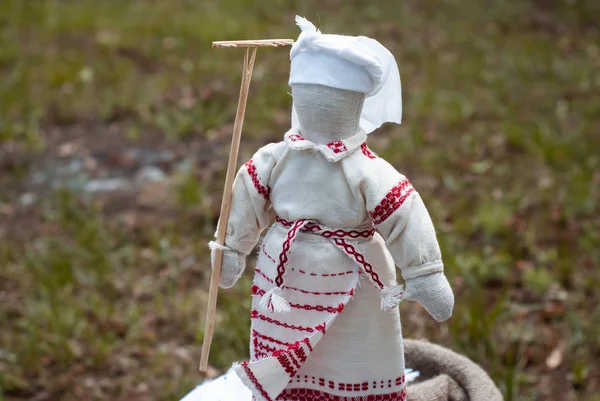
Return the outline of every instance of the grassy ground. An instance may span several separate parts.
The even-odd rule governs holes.
[[[293,15],[306,15],[325,31],[376,36],[396,55],[403,79],[405,119],[400,127],[386,127],[369,138],[371,147],[409,177],[426,201],[438,229],[447,268],[458,300],[453,318],[439,326],[417,305],[402,305],[405,337],[427,337],[468,355],[491,373],[508,400],[600,400],[600,213],[600,3],[594,0],[465,1],[353,1],[145,0],[3,0],[0,11],[0,400],[175,400],[202,379],[196,374],[208,275],[206,243],[216,224],[229,137],[239,88],[240,51],[210,49],[210,41],[244,38],[296,37]],[[289,125],[288,62],[287,50],[260,49],[247,114],[241,160],[265,142],[278,140]],[[247,354],[249,274],[236,289],[221,293],[219,323],[211,357],[215,373]]]

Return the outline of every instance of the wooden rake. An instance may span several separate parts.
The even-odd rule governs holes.
[[[241,86],[238,102],[226,176],[216,240],[217,244],[224,245],[228,220],[231,206],[233,183],[237,168],[237,161],[241,135],[249,90],[256,55],[257,47],[277,47],[291,45],[295,42],[291,39],[270,39],[264,40],[220,41],[211,43],[213,48],[245,48]],[[223,257],[223,250],[218,248],[215,251],[214,264],[212,272],[206,316],[205,330],[199,371],[207,372],[209,354],[215,323],[217,298]],[[250,48],[253,48],[250,56]]]

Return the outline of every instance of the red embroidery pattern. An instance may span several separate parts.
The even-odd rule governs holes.
[[[252,331],[252,335],[256,337],[270,342],[276,344],[284,346],[289,347],[293,345],[292,343],[284,342],[258,332],[258,331],[253,329]]]
[[[327,144],[328,147],[332,150],[334,154],[338,154],[347,151],[347,149],[345,145],[342,141],[335,141],[337,142],[332,142]]]
[[[401,376],[394,379],[368,382],[368,381],[357,383],[338,383],[328,379],[305,375],[303,376],[296,376],[291,379],[291,383],[302,383],[317,384],[322,387],[327,387],[331,389],[336,389],[343,391],[364,391],[388,388],[397,387],[403,385],[405,382],[405,376]]]
[[[293,287],[285,286],[282,287],[282,288],[291,290],[298,291],[305,294],[320,295],[328,296],[335,295],[343,295],[354,296],[354,290],[352,289],[349,291],[341,291],[327,292],[323,292],[309,291]]]
[[[262,276],[264,279],[271,283],[274,283],[274,281],[258,268],[255,268],[255,272]]]
[[[396,392],[386,394],[370,395],[366,395],[353,397],[339,396],[332,394],[330,394],[317,390],[301,388],[285,389],[277,398],[277,401],[304,401],[308,400],[315,401],[405,401],[407,394],[406,388]]]
[[[337,273],[320,273],[322,274],[314,273],[310,273],[300,269],[291,268],[292,271],[296,271],[302,274],[311,275],[311,276],[330,277],[342,276],[344,275],[353,274],[354,272],[353,270]],[[277,263],[273,257],[267,253],[264,243],[261,248],[262,251],[265,256],[274,263]]]
[[[288,354],[289,358],[294,366],[297,368],[295,369],[300,369],[301,365],[299,361],[297,360],[295,356],[295,352],[292,352]]]
[[[314,305],[308,305],[294,304],[290,303],[290,306],[297,309],[303,309],[309,311],[313,310],[319,312],[338,313],[342,312],[344,308],[344,304],[340,303],[337,307],[317,305],[313,306]]]
[[[344,291],[322,292],[310,291],[294,287],[288,286],[284,286],[281,288],[300,292],[305,294],[330,296],[333,295],[343,295],[354,296],[354,290],[352,289],[349,291]],[[263,272],[259,268],[255,268],[255,272],[262,276],[264,279],[273,284],[275,282],[270,278]]]
[[[248,361],[243,361],[242,365],[246,374],[252,383],[265,399],[269,401],[272,401],[268,394],[261,385],[250,369],[248,367]]]
[[[303,309],[307,311],[312,311],[312,310],[320,312],[337,313],[342,312],[345,304],[341,303],[337,306],[308,305],[299,304],[295,303],[290,303],[290,307],[297,309]],[[252,295],[256,295],[261,296],[267,292],[256,285],[253,285],[251,289]]]
[[[380,203],[370,214],[373,220],[374,224],[381,224],[398,209],[399,209],[411,193],[414,192],[414,188],[411,184],[408,179],[404,179],[398,184],[392,188]]]
[[[245,163],[245,165],[255,187],[259,194],[265,199],[269,200],[270,191],[270,187],[262,185],[260,181],[256,170],[256,166],[254,164],[252,158]]]
[[[260,351],[259,351],[255,349],[254,355],[255,353],[255,359],[257,359],[268,358],[269,356],[270,355],[264,352]]]
[[[362,153],[366,156],[371,159],[376,159],[377,157],[377,155],[369,149],[366,143],[363,143],[361,146]]]
[[[320,277],[333,277],[346,275],[355,273],[356,272],[352,270],[344,272],[336,273],[322,273],[322,274],[310,272],[306,272],[302,270],[293,268],[290,270],[296,271],[302,274],[309,275],[315,277],[319,276]]]
[[[259,286],[253,285],[251,288],[251,294],[254,295],[262,296],[263,295],[267,292],[263,290],[258,287]]]
[[[277,359],[280,364],[289,375],[293,377],[300,368],[307,358],[306,352],[302,346],[302,344],[307,345],[310,351],[313,351],[308,338],[304,338],[302,342],[298,341],[292,345],[285,351],[282,350],[276,351],[272,355],[278,358]]]
[[[351,257],[364,269],[366,273],[370,275],[372,281],[379,286],[380,289],[384,289],[384,286],[379,277],[377,273],[373,270],[373,266],[368,262],[366,260],[364,256],[359,252],[356,249],[353,245],[342,239],[334,239],[334,243],[344,252]]]
[[[290,329],[312,333],[319,330],[321,325],[314,327],[308,327],[293,325],[273,319],[267,316],[262,315],[256,310],[251,310],[251,319],[259,319],[269,323]]]
[[[301,364],[302,364],[306,361],[307,357],[305,350],[302,347],[298,347],[295,351],[295,355],[298,359],[300,363]]]
[[[277,276],[275,280],[275,284],[280,288],[283,284],[283,277],[285,273],[285,266],[288,261],[288,254],[291,246],[295,238],[298,231],[306,224],[306,220],[301,219],[295,222],[291,229],[288,231],[286,240],[284,241],[282,251],[279,257],[279,263],[277,266]]]
[[[274,263],[277,263],[273,257],[269,255],[266,251],[265,245],[263,244],[261,248],[262,252]]]
[[[294,369],[295,368],[291,366],[290,360],[286,354],[280,354],[276,356],[278,361],[283,368],[290,377],[294,376],[298,368]]]
[[[269,354],[265,352],[260,350],[260,345],[257,338],[253,338],[252,345],[253,345],[254,359],[257,359],[267,357],[269,356]]]
[[[301,141],[306,139],[301,136],[302,135],[296,134],[293,134],[288,136],[288,138],[293,142]]]
[[[259,341],[258,341],[255,337],[254,342],[255,349],[262,349],[262,350],[272,354],[273,353],[279,350],[278,348],[272,347],[266,344]]]
[[[311,346],[309,338],[304,338],[303,341],[307,346],[309,348],[309,352],[312,352],[313,350],[312,346]]]

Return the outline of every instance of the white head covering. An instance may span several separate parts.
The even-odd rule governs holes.
[[[396,62],[392,54],[376,40],[362,36],[357,37],[340,35],[323,34],[309,21],[302,17],[296,16],[296,23],[303,30],[291,50],[291,67],[289,84],[318,84],[336,88],[366,93],[366,97],[360,120],[360,125],[368,134],[387,122],[401,123],[402,108],[400,76]],[[294,106],[292,112],[292,128],[299,125]]]

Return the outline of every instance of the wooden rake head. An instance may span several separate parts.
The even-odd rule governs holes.
[[[242,79],[242,91],[243,91],[245,82],[247,79],[247,85],[249,86],[250,77],[246,76],[251,75],[254,64],[256,53],[258,47],[274,47],[289,46],[294,43],[294,39],[267,39],[263,40],[250,40],[228,41],[218,41],[212,42],[212,48],[245,48],[244,65],[244,73]],[[249,49],[252,48],[252,54],[249,58]]]

